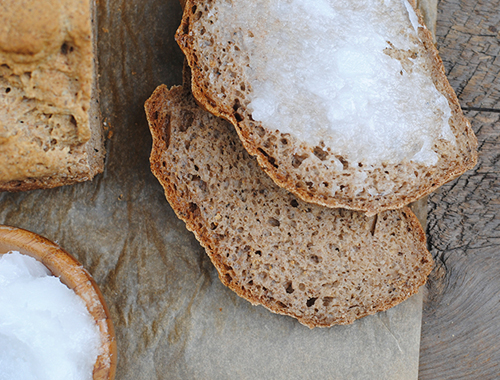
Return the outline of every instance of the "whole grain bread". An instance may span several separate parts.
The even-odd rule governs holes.
[[[290,133],[284,133],[252,118],[252,112],[249,106],[253,89],[247,74],[253,70],[252,59],[247,48],[250,43],[243,36],[279,35],[281,28],[279,21],[261,30],[246,30],[223,23],[219,20],[219,5],[228,3],[223,0],[188,0],[185,7],[182,22],[176,33],[176,38],[188,61],[193,73],[192,90],[197,101],[207,110],[230,121],[234,125],[243,144],[250,154],[257,157],[258,162],[270,177],[280,186],[292,192],[304,200],[326,206],[360,210],[372,215],[384,210],[399,208],[422,197],[474,166],[477,160],[477,139],[462,112],[455,93],[447,81],[442,63],[433,44],[431,35],[418,15],[418,38],[413,38],[414,47],[410,50],[397,49],[389,40],[384,53],[401,62],[404,71],[411,72],[413,64],[418,61],[420,70],[430,76],[435,87],[445,98],[452,110],[448,123],[456,143],[437,137],[432,143],[432,150],[437,156],[436,162],[430,165],[409,160],[371,164],[351,160],[348,155],[340,155],[321,142],[314,146]],[[406,18],[408,27],[417,29],[417,21],[410,19],[403,3],[407,0],[394,0],[398,3],[388,18]],[[231,1],[236,18],[244,1]],[[264,0],[244,11],[248,12],[270,2]],[[349,3],[354,7],[363,5],[361,0]],[[332,39],[336,39],[336,30],[329,30]]]
[[[0,3],[0,83],[0,191],[19,191],[40,188],[47,188],[89,180],[103,170],[105,154],[103,132],[98,102],[97,66],[96,57],[96,0],[7,0]]]
[[[225,285],[253,304],[260,304],[274,312],[291,316],[310,327],[324,327],[336,324],[348,324],[361,317],[387,309],[403,301],[413,294],[424,284],[433,264],[432,258],[425,246],[425,235],[418,221],[409,208],[393,211],[387,211],[372,217],[353,211],[329,208],[307,203],[275,184],[261,169],[256,162],[245,150],[231,124],[201,109],[195,102],[189,89],[174,87],[170,90],[160,85],[146,103],[145,108],[153,140],[153,146],[150,160],[152,171],[164,188],[166,197],[173,209],[204,247]]]

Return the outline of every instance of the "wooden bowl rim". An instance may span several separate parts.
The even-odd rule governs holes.
[[[13,250],[30,256],[41,262],[67,286],[83,299],[89,312],[94,319],[100,331],[102,352],[98,357],[94,366],[93,375],[93,380],[113,380],[116,372],[117,356],[117,348],[114,330],[108,307],[97,284],[88,271],[70,254],[55,243],[33,232],[20,228],[0,224],[0,254],[6,253]]]

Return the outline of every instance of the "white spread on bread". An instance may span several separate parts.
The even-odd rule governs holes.
[[[245,72],[252,89],[249,107],[253,119],[265,123],[267,128],[291,134],[315,147],[322,143],[334,153],[348,158],[349,162],[361,162],[365,165],[375,165],[383,162],[393,164],[407,160],[429,165],[437,164],[438,156],[433,149],[435,140],[442,139],[454,143],[455,139],[448,122],[451,112],[447,99],[436,89],[422,58],[418,54],[421,42],[417,35],[418,17],[406,0],[357,1],[305,0],[288,0],[251,3],[241,0],[234,0],[233,5],[218,1],[217,6],[221,8],[234,6],[238,13],[223,8],[216,11],[221,25],[228,25],[227,30],[241,34],[244,48],[250,52],[250,61]]]

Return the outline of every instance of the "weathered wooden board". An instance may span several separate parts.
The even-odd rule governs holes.
[[[439,50],[445,66],[450,83],[457,93],[464,108],[500,109],[500,0],[442,0],[439,4],[436,34]]]
[[[428,240],[430,249],[436,259],[436,267],[429,280],[424,303],[419,378],[423,380],[432,379],[496,379],[500,377],[500,146],[500,107],[499,102],[500,72],[500,1],[444,0],[439,3],[436,35],[438,45],[450,82],[457,92],[460,101],[471,121],[479,141],[479,161],[476,168],[440,189],[429,197]]]

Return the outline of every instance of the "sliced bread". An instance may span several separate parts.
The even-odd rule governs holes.
[[[399,208],[427,194],[475,165],[477,141],[446,78],[443,66],[422,19],[407,0],[285,0],[281,1],[261,0],[254,2],[243,0],[188,0],[176,38],[193,72],[192,91],[199,103],[209,111],[230,121],[235,127],[244,146],[276,183],[308,202],[363,211],[370,215],[386,210]]]
[[[260,304],[274,312],[291,316],[310,327],[324,327],[336,324],[348,324],[361,317],[387,309],[403,301],[413,294],[424,284],[433,264],[432,258],[425,246],[425,235],[418,221],[409,208],[384,212],[371,218],[359,212],[340,209],[333,209],[304,202],[272,181],[245,150],[231,124],[201,109],[195,102],[189,89],[159,86],[146,103],[145,108],[153,140],[153,146],[150,160],[152,171],[164,188],[166,197],[173,209],[204,247],[225,285],[253,304]]]
[[[103,170],[104,160],[103,130],[99,111],[98,98],[96,51],[96,0],[30,0],[26,1],[8,0],[0,3],[0,91],[0,191],[17,191],[53,187],[90,179]]]

